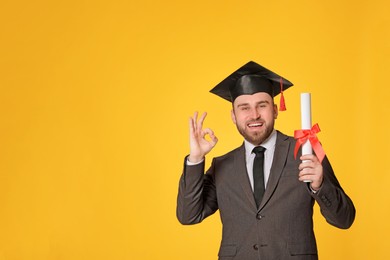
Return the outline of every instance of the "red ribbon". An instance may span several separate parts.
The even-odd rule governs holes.
[[[302,144],[306,143],[307,140],[309,140],[312,147],[314,151],[320,162],[324,159],[325,155],[325,153],[316,135],[320,130],[318,124],[315,124],[311,129],[299,130],[295,130],[294,134],[294,138],[297,140],[294,151],[294,157],[296,158],[299,148]]]

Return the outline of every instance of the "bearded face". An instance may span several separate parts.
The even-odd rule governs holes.
[[[239,132],[246,140],[254,145],[259,145],[265,141],[271,134],[274,128],[274,123],[278,113],[277,111],[277,107],[274,103],[272,98],[269,94],[262,92],[251,95],[242,95],[236,98],[233,103],[232,118]]]

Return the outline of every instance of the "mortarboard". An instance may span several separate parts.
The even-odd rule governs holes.
[[[255,62],[250,61],[231,74],[211,90],[209,91],[231,102],[233,102],[238,96],[247,94],[249,95],[260,92],[267,92],[272,98],[280,93],[281,93],[281,101],[280,110],[285,110],[283,92],[294,84]]]

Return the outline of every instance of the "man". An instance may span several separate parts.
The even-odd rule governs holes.
[[[316,155],[306,155],[294,158],[295,139],[274,129],[274,122],[278,114],[277,106],[272,98],[292,85],[289,81],[283,78],[254,62],[249,62],[240,68],[215,87],[211,92],[233,103],[231,117],[239,132],[244,138],[244,144],[220,157],[214,158],[208,171],[204,175],[205,156],[211,151],[218,141],[212,130],[202,126],[207,113],[202,114],[199,119],[197,113],[189,120],[190,138],[190,153],[185,160],[184,170],[180,180],[177,207],[177,217],[182,224],[193,224],[198,223],[219,209],[223,227],[222,238],[219,254],[219,260],[236,259],[244,260],[261,259],[269,260],[274,259],[318,259],[316,242],[313,230],[313,206],[316,201],[320,207],[322,214],[331,225],[345,229],[351,226],[355,217],[355,207],[341,187],[326,156],[321,163]]]

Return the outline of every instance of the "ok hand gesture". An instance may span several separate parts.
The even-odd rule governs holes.
[[[200,161],[204,158],[207,153],[209,153],[216,144],[218,140],[214,133],[211,129],[207,128],[203,129],[203,122],[207,114],[205,111],[198,120],[198,112],[195,112],[193,116],[189,119],[190,141],[190,154],[188,158],[189,161],[195,163]],[[210,140],[206,140],[205,136],[209,134]]]

